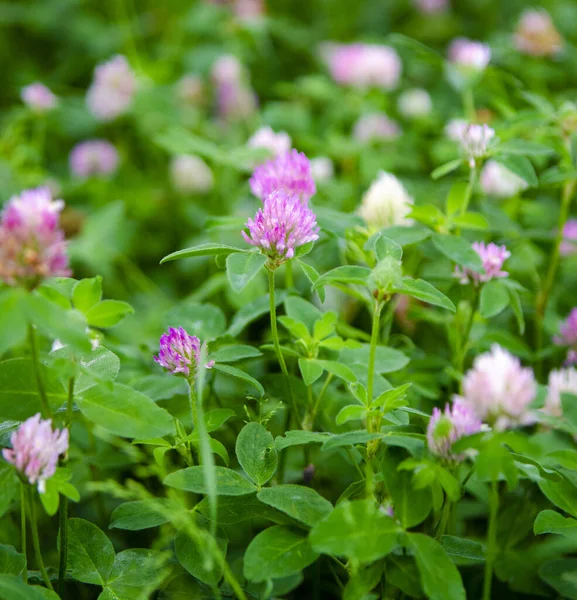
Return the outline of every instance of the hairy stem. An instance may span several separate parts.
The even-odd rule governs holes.
[[[30,522],[30,530],[31,528],[33,546],[36,562],[47,588],[53,591],[53,587],[44,565],[40,546],[37,522],[33,488],[29,485],[28,491]]]
[[[371,336],[368,369],[367,394],[367,399],[370,406],[373,400],[374,378],[375,366],[376,350],[380,328],[380,316],[382,308],[382,303],[378,301],[375,301],[372,323],[372,331]]]
[[[52,418],[52,412],[49,405],[43,378],[41,370],[41,366],[39,358],[38,346],[34,326],[29,323],[28,330],[28,335],[32,361],[42,410],[43,416],[46,418]]]
[[[493,567],[496,551],[497,518],[499,503],[499,497],[496,481],[492,481],[489,493],[489,524],[486,548],[486,557],[484,577],[483,596],[483,600],[491,600],[491,589],[493,573]]]

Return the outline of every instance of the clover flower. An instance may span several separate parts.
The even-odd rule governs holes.
[[[354,139],[363,144],[367,144],[376,141],[384,141],[393,140],[399,137],[401,133],[401,129],[397,123],[389,118],[386,114],[382,113],[371,113],[361,116],[356,122],[353,127],[352,135]]]
[[[332,77],[339,84],[362,88],[376,87],[385,90],[390,90],[397,87],[401,74],[402,66],[399,56],[395,50],[387,46],[382,45],[357,43],[351,44],[334,44],[328,43],[321,50]]]
[[[217,59],[212,68],[211,76],[216,88],[217,104],[219,114],[225,120],[230,121],[243,119],[254,113],[257,104],[256,97],[248,82],[248,77],[243,66],[237,58],[232,55],[223,55]]]
[[[312,174],[310,161],[305,154],[293,149],[274,158],[257,167],[249,181],[252,193],[258,198],[262,200],[275,191],[281,190],[292,196],[296,196],[305,204],[316,192],[316,186]]]
[[[332,161],[329,157],[323,156],[319,156],[310,160],[311,173],[315,182],[328,181],[334,177],[334,166]]]
[[[468,371],[463,379],[462,386],[462,396],[454,396],[454,402],[461,402],[471,410],[477,418],[492,425],[499,430],[534,422],[534,417],[529,408],[537,393],[537,386],[533,372],[530,368],[524,368],[517,357],[512,355],[495,343],[489,352],[477,356],[473,364],[473,368]]]
[[[465,131],[469,124],[466,120],[462,119],[451,119],[446,125],[444,129],[444,133],[446,137],[452,141],[457,143],[461,143],[462,138]]]
[[[521,17],[514,35],[514,44],[518,51],[529,55],[541,57],[554,55],[560,51],[562,47],[562,37],[556,29],[550,16],[545,10],[539,9],[532,9],[524,12]]]
[[[203,159],[195,155],[178,155],[173,158],[170,164],[170,175],[173,187],[179,191],[185,193],[206,193],[212,190],[214,186],[214,177],[212,171]]]
[[[258,129],[248,141],[247,146],[251,148],[262,148],[268,150],[270,154],[274,157],[290,152],[292,142],[290,137],[286,132],[282,131],[277,133],[271,128],[266,126]]]
[[[37,82],[21,88],[21,99],[27,106],[36,112],[44,112],[55,108],[58,102],[57,98],[51,91],[51,90],[42,83]]]
[[[58,430],[52,428],[52,420],[42,420],[40,413],[24,421],[16,431],[12,433],[10,440],[12,449],[3,449],[2,454],[5,460],[14,466],[32,485],[37,484],[39,493],[44,493],[46,489],[46,481],[55,474],[59,456],[68,450],[69,442],[69,436],[68,429]]]
[[[167,332],[162,335],[160,339],[160,347],[159,354],[153,357],[155,361],[170,372],[176,375],[181,374],[188,379],[195,376],[197,373],[200,361],[201,344],[198,337],[189,335],[182,326],[177,329],[170,327]],[[210,369],[214,364],[214,361],[209,361],[205,366]]]
[[[409,226],[413,221],[407,218],[413,207],[413,200],[401,182],[393,174],[381,171],[363,196],[361,205],[357,213],[364,219],[370,229],[375,230],[395,225]]]
[[[527,189],[528,185],[523,179],[498,162],[490,159],[483,167],[480,177],[480,183],[481,187],[486,194],[500,198],[508,198],[516,195],[523,190]]]
[[[91,176],[105,176],[113,174],[117,169],[119,161],[118,153],[114,145],[105,140],[96,139],[84,141],[78,144],[72,149],[69,159],[70,169],[75,176],[82,178],[87,178]]]
[[[486,124],[469,124],[464,129],[460,138],[461,147],[469,159],[469,166],[474,169],[476,164],[476,159],[485,155],[487,151],[490,141],[495,137],[495,131]]]
[[[449,0],[414,0],[414,5],[421,13],[426,14],[432,14],[445,12],[449,6]]]
[[[470,407],[462,402],[456,401],[451,408],[447,403],[443,412],[438,408],[434,408],[427,430],[427,441],[429,450],[434,454],[448,461],[462,461],[466,457],[462,454],[456,454],[451,451],[451,447],[455,442],[463,437],[478,433],[481,429],[482,423]]]
[[[407,118],[420,118],[428,116],[431,112],[433,107],[431,98],[429,94],[425,89],[418,88],[415,88],[404,91],[400,96],[398,100],[398,109],[400,114]]]
[[[23,285],[33,288],[41,279],[52,276],[69,276],[71,272],[68,267],[68,259],[63,232],[59,229],[59,214],[65,203],[61,200],[52,200],[51,194],[48,188],[38,188],[24,191],[18,196],[12,197],[1,214],[0,219],[0,279],[9,285]]]
[[[454,275],[459,279],[461,284],[467,284],[472,282],[476,285],[487,282],[496,278],[504,278],[509,276],[508,272],[502,270],[503,264],[511,255],[505,246],[498,246],[493,243],[486,244],[483,242],[473,242],[472,247],[480,257],[483,265],[484,273],[479,273],[468,268],[456,266]]]
[[[471,40],[462,37],[453,40],[449,47],[448,53],[449,61],[455,65],[463,69],[473,71],[483,71],[489,63],[491,58],[491,50],[489,46],[483,43]]]
[[[563,229],[563,240],[560,246],[560,252],[562,256],[568,256],[577,253],[577,219],[569,219],[566,223]]]
[[[89,109],[98,120],[105,121],[110,121],[127,112],[131,105],[136,89],[136,78],[128,62],[124,56],[118,55],[108,61],[97,66],[94,73],[94,79],[87,93],[86,100]]]
[[[259,209],[254,219],[248,219],[246,226],[249,231],[249,235],[243,230],[242,235],[247,243],[260,248],[263,253],[269,257],[269,266],[275,268],[287,260],[293,258],[298,247],[318,239],[318,230],[315,213],[295,195],[290,195],[282,190],[277,190],[264,199],[263,207]]]
[[[557,345],[562,346],[568,346],[569,348],[565,364],[577,364],[577,307],[571,310],[566,320],[561,323],[558,335],[553,338],[553,342]]]
[[[563,412],[561,397],[563,393],[568,393],[577,395],[577,370],[574,367],[551,371],[548,380],[548,392],[545,400],[544,411],[554,416],[562,416]]]

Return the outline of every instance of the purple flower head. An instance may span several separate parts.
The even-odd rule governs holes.
[[[160,337],[160,348],[158,356],[154,356],[155,361],[173,374],[182,374],[187,378],[194,377],[197,372],[200,359],[201,344],[198,337],[189,335],[184,328],[180,327],[178,329],[170,328]],[[206,364],[206,368],[211,368],[215,361],[210,361]]]
[[[102,121],[110,121],[123,114],[129,109],[136,91],[136,78],[128,62],[124,56],[117,55],[108,61],[96,67],[93,81],[87,93],[86,100],[89,109],[96,118]]]
[[[117,169],[119,161],[118,153],[114,145],[104,140],[95,139],[82,142],[76,145],[72,150],[69,157],[70,169],[75,176],[82,178],[87,178],[91,176],[104,176],[113,174]]]
[[[451,44],[449,48],[448,55],[450,61],[461,68],[476,71],[483,71],[489,63],[491,58],[491,51],[490,47],[483,43],[463,38],[456,38]]]
[[[257,167],[249,181],[252,193],[262,201],[275,191],[283,191],[287,194],[296,196],[305,204],[316,192],[316,186],[312,173],[310,161],[305,154],[294,149],[282,154]]]
[[[216,88],[218,112],[223,119],[228,121],[246,118],[255,112],[257,104],[257,98],[248,81],[248,77],[243,66],[237,58],[231,55],[222,55],[213,65],[211,76]]]
[[[51,90],[42,83],[36,82],[21,89],[21,99],[28,107],[37,112],[44,112],[55,108],[58,102],[57,98],[51,91]]]
[[[495,343],[489,352],[477,356],[471,369],[466,374],[462,383],[463,395],[454,397],[454,402],[461,402],[481,420],[489,423],[497,429],[502,430],[513,426],[534,423],[534,417],[529,408],[537,393],[537,386],[532,369],[523,367],[518,359]]]
[[[545,10],[537,9],[531,9],[524,12],[521,17],[516,31],[514,35],[514,46],[522,53],[534,56],[551,56],[557,54],[561,49],[563,45],[563,41],[550,16]]]
[[[560,252],[562,256],[568,256],[577,253],[577,219],[569,219],[566,223],[563,230],[563,240],[560,247]]]
[[[368,144],[374,141],[385,141],[397,139],[401,134],[401,129],[397,123],[389,118],[385,113],[371,113],[361,116],[356,122],[353,127],[352,135],[354,139],[363,144]]]
[[[487,194],[499,198],[509,198],[516,195],[527,188],[528,184],[524,180],[497,161],[489,160],[484,166],[480,176],[480,183],[482,190]]]
[[[577,307],[575,307],[570,312],[566,320],[561,323],[559,331],[559,335],[554,337],[553,340],[556,345],[565,346],[573,346],[577,345]]]
[[[487,282],[495,278],[503,278],[508,277],[508,272],[502,270],[503,264],[511,255],[505,246],[498,246],[494,243],[474,242],[472,247],[477,253],[481,259],[483,265],[484,273],[479,273],[468,268],[456,266],[454,275],[459,278],[461,284],[466,284],[472,282],[476,285]]]
[[[278,156],[290,152],[292,143],[291,138],[286,132],[282,131],[277,133],[272,128],[265,126],[257,130],[249,140],[246,145],[250,148],[260,148],[265,149],[269,152],[269,156],[277,157]]]
[[[337,83],[363,89],[371,87],[375,87],[386,90],[394,89],[397,85],[401,74],[402,66],[399,56],[394,49],[384,45],[353,43],[355,44],[335,44],[327,43],[321,51],[327,64],[332,77]]]
[[[455,454],[451,451],[451,446],[458,440],[463,437],[479,432],[481,428],[482,422],[468,406],[460,401],[455,401],[452,408],[447,404],[443,413],[438,408],[434,408],[427,430],[427,438],[429,450],[434,454],[448,461],[464,461],[465,455]]]
[[[449,0],[414,0],[414,4],[419,11],[424,14],[433,14],[445,12],[449,6]]]
[[[24,421],[16,431],[12,433],[11,438],[12,449],[3,449],[2,454],[5,460],[15,466],[18,471],[27,478],[30,484],[37,484],[39,493],[44,493],[46,480],[50,479],[55,474],[59,456],[68,450],[69,442],[68,429],[58,430],[52,430],[52,420],[41,420],[40,413]]]
[[[65,203],[61,200],[52,200],[51,193],[47,187],[23,191],[20,196],[12,197],[0,216],[0,280],[10,285],[21,284],[32,288],[43,278],[53,276],[67,276],[71,274],[68,268],[68,260],[63,232],[59,229],[59,214]]]
[[[246,224],[249,234],[243,231],[242,235],[247,243],[260,248],[262,252],[268,256],[272,265],[277,266],[294,257],[296,248],[318,239],[318,229],[314,212],[296,196],[287,194],[284,190],[279,190],[272,193],[264,199],[263,207],[258,210],[254,219],[249,219]]]

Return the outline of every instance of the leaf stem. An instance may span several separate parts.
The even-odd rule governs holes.
[[[48,401],[40,364],[39,357],[38,346],[34,326],[30,323],[28,326],[28,335],[33,365],[42,411],[45,417],[51,419],[52,417],[52,413]]]
[[[287,290],[293,287],[293,271],[292,260],[288,260],[285,264],[285,287]]]
[[[53,591],[53,587],[44,565],[40,546],[36,513],[34,498],[34,494],[32,486],[28,486],[29,511],[30,517],[30,527],[32,535],[32,539],[36,562],[41,574],[48,589]]]
[[[493,566],[495,558],[496,550],[497,518],[499,503],[499,496],[496,481],[492,481],[489,492],[489,524],[486,548],[486,557],[484,577],[483,596],[483,600],[491,600],[491,589],[493,573]]]
[[[476,112],[475,105],[474,96],[472,88],[469,86],[463,90],[462,95],[463,107],[466,118],[469,122],[474,122],[476,118]]]
[[[465,329],[464,334],[459,341],[459,345],[457,359],[457,370],[462,373],[464,368],[464,365],[467,353],[470,335],[474,322],[475,316],[478,310],[479,301],[480,295],[479,291],[475,286],[473,294],[474,294],[471,304],[471,310]]]
[[[27,583],[27,573],[28,569],[27,560],[27,541],[26,518],[26,484],[22,481],[20,487],[21,517],[21,545],[22,553],[24,557],[25,561],[25,567],[23,571],[23,578],[25,583]]]
[[[372,325],[368,369],[367,392],[367,399],[370,407],[373,400],[375,366],[376,350],[380,327],[380,317],[383,304],[376,299],[373,311]]]
[[[445,498],[442,513],[435,539],[440,540],[445,533],[450,516],[451,515],[452,503],[446,495]]]

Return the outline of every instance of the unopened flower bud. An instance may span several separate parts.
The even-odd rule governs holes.
[[[400,288],[402,285],[402,269],[401,262],[391,256],[387,256],[378,263],[372,271],[370,277],[371,287],[378,292],[380,299],[391,294],[395,288]]]

